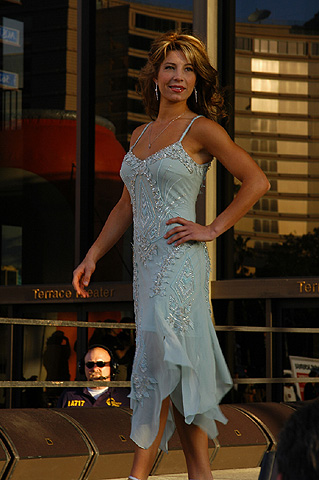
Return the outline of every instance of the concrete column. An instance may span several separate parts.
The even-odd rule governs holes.
[[[205,42],[212,65],[217,69],[218,47],[218,0],[194,0],[193,5],[193,32],[197,35]],[[216,207],[217,203],[216,198],[216,162],[213,162],[211,167],[208,172],[206,180],[206,186],[204,195],[199,200],[197,210],[198,214],[197,216],[199,223],[211,224],[216,216]],[[207,244],[209,253],[213,267],[211,271],[211,280],[216,280],[216,242],[211,242]]]

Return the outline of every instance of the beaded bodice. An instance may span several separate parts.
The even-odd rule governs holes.
[[[156,242],[160,240],[164,241],[163,237],[167,230],[166,220],[179,215],[189,220],[195,221],[195,205],[197,197],[207,171],[209,164],[200,165],[195,162],[184,149],[182,141],[194,120],[199,117],[195,117],[184,132],[180,140],[161,149],[144,160],[140,160],[133,152],[136,141],[124,158],[121,170],[121,176],[130,194],[133,208],[134,228],[134,244],[143,262],[149,259],[157,248]],[[141,135],[145,132],[145,128]]]

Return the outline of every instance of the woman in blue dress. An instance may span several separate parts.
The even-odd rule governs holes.
[[[137,332],[135,356],[131,380],[131,406],[133,410],[131,437],[137,446],[130,479],[146,480],[152,467],[159,447],[165,450],[176,425],[180,437],[186,460],[189,479],[212,480],[208,451],[208,437],[213,438],[217,435],[216,420],[227,423],[219,407],[221,399],[233,385],[213,327],[208,288],[210,265],[205,243],[215,239],[235,224],[270,187],[265,175],[249,155],[232,141],[215,119],[223,112],[223,100],[217,86],[217,71],[211,66],[204,44],[194,36],[171,32],[162,35],[153,43],[146,66],[142,69],[139,81],[146,111],[154,121],[139,127],[132,134],[130,149],[124,158],[120,174],[125,184],[121,198],[110,214],[100,234],[83,261],[74,272],[73,284],[78,293],[86,297],[86,289],[97,262],[120,238],[132,222],[134,226],[134,274],[133,289]],[[214,156],[241,182],[241,188],[229,206],[210,225],[201,225],[195,222],[195,203],[207,170]]]

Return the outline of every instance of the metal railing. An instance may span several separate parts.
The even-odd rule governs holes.
[[[135,323],[109,323],[62,320],[32,319],[0,317],[0,324],[9,325],[59,326],[81,328],[119,328],[119,324],[122,329],[135,329]],[[2,380],[0,383],[0,388],[26,388],[75,387],[99,386],[103,385],[119,387],[126,387],[130,386],[130,381],[34,381]],[[303,328],[297,327],[293,328],[268,326],[262,327],[218,325],[214,325],[217,332],[236,332],[259,333],[265,333],[269,335],[279,333],[318,334],[319,334],[319,328]],[[272,377],[271,375],[264,378],[233,378],[234,384],[264,384],[267,386],[274,384],[309,383],[319,383],[319,378],[313,377],[309,378],[285,377]],[[268,361],[269,361],[271,351],[267,353]],[[268,370],[272,367],[268,365]]]
[[[63,388],[72,387],[92,387],[97,386],[101,387],[101,385],[119,387],[129,387],[131,383],[128,381],[107,381],[78,381],[38,381],[2,380],[0,383],[0,388],[42,388],[59,387]],[[9,325],[23,325],[46,326],[58,326],[82,328],[119,328],[119,322],[109,323],[76,321],[62,320],[30,319],[0,317],[0,324]],[[121,323],[120,325],[121,329],[134,329],[136,328],[134,323]]]

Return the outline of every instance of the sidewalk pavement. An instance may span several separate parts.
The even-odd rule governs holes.
[[[250,468],[248,469],[241,469],[225,470],[221,470],[214,472],[213,473],[214,480],[258,480],[259,475],[260,471],[260,468]]]
[[[260,468],[250,468],[246,469],[235,469],[225,470],[213,471],[214,480],[257,480],[260,472]],[[187,480],[187,473],[182,474],[151,476],[150,475],[149,480]],[[124,479],[113,479],[116,480],[127,480],[126,478]]]

